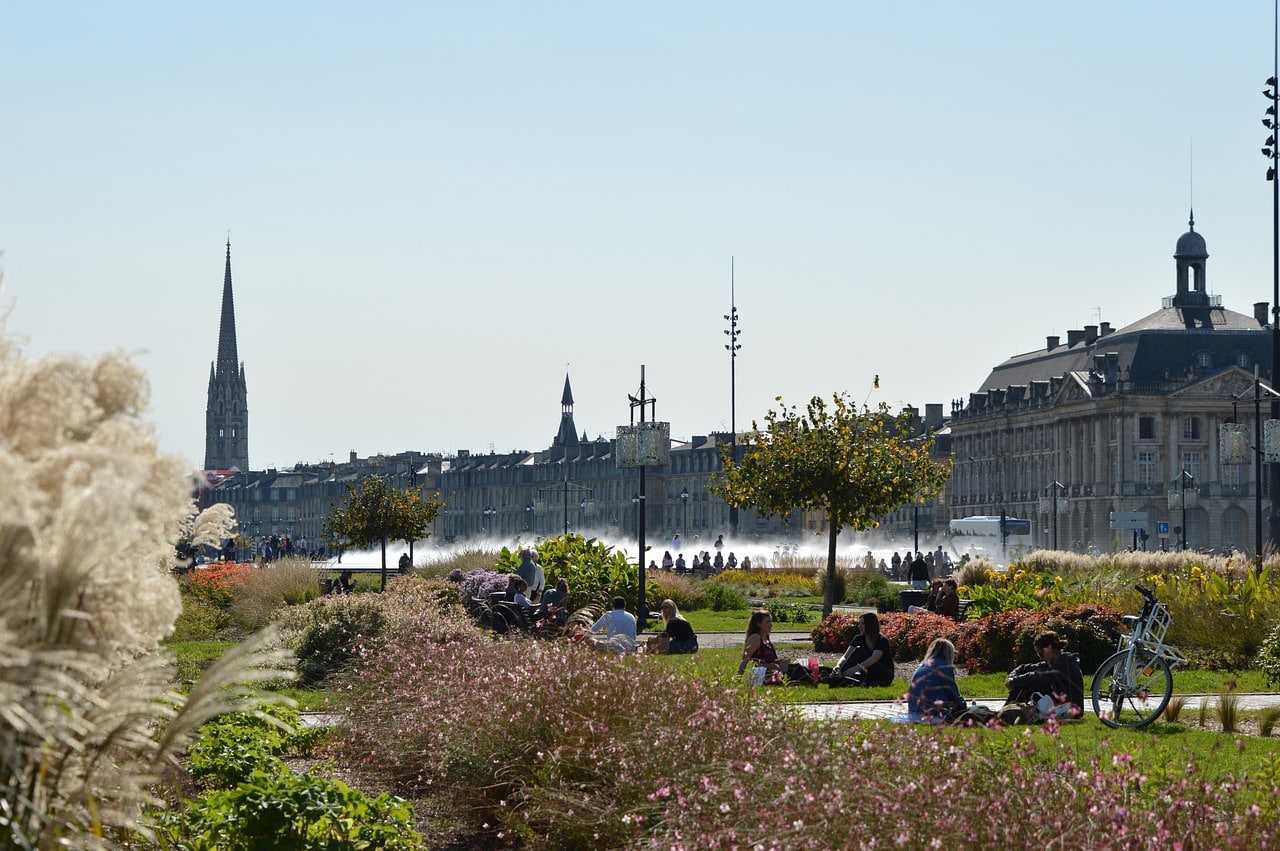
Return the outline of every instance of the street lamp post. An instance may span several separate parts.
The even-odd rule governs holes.
[[[686,487],[682,487],[679,497],[682,503],[683,510],[682,533],[686,538],[688,537],[687,520],[688,502],[690,495]]]
[[[533,511],[533,504],[527,504],[524,509],[525,517],[525,524],[524,528],[526,532],[531,531],[531,519]]]
[[[734,276],[734,262],[731,256],[731,313],[724,315],[724,319],[729,322],[729,328],[724,331],[731,341],[724,347],[730,352],[731,362],[731,458],[735,464],[738,460],[736,422],[736,355],[741,346],[738,342],[739,335]],[[731,537],[736,537],[739,519],[739,514],[737,506],[731,503],[729,517]]]
[[[491,537],[493,533],[493,523],[492,518],[498,512],[493,506],[486,506],[482,512],[486,519],[487,533]]]
[[[1280,3],[1276,3],[1273,29],[1273,72],[1266,82],[1267,87],[1263,93],[1270,103],[1262,120],[1270,134],[1261,152],[1270,161],[1265,178],[1271,183],[1273,216],[1272,232],[1273,240],[1273,289],[1271,335],[1271,382],[1274,386],[1280,379],[1280,173],[1280,147],[1277,143],[1278,115],[1280,106]],[[1269,529],[1272,546],[1280,546],[1280,463],[1270,463],[1271,507]],[[1280,397],[1271,396],[1270,419],[1280,419]]]
[[[1065,491],[1067,487],[1055,479],[1051,484],[1052,492],[1052,549],[1057,552],[1058,546],[1058,501],[1059,491]]]
[[[1185,552],[1187,548],[1187,527],[1186,502],[1187,484],[1189,480],[1194,482],[1194,478],[1188,470],[1184,467],[1179,475],[1180,502],[1181,514],[1181,551]]]

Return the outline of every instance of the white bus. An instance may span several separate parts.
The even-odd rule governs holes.
[[[1029,520],[1010,517],[1004,519],[1005,542],[1002,550],[1000,535],[1002,522],[1000,516],[980,515],[951,520],[949,526],[950,543],[956,553],[960,555],[967,553],[984,556],[1002,565],[1032,550],[1031,524]]]

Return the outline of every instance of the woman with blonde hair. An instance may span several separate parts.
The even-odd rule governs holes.
[[[698,650],[698,640],[694,631],[689,622],[680,615],[677,605],[672,599],[665,599],[661,605],[661,613],[664,623],[664,629],[650,640],[648,647],[649,652],[672,654],[692,654]]]
[[[955,647],[948,639],[937,638],[929,646],[923,660],[912,676],[907,696],[908,710],[908,720],[915,722],[940,723],[965,710],[966,703],[958,688],[954,664]]]

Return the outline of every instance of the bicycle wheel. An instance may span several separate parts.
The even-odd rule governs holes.
[[[1172,673],[1166,661],[1148,650],[1140,649],[1133,654],[1132,670],[1128,669],[1130,655],[1128,650],[1114,654],[1101,665],[1094,677],[1092,685],[1093,708],[1101,721],[1109,727],[1141,728],[1156,720],[1164,710],[1172,694]]]

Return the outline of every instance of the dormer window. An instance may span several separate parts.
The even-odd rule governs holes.
[[[1195,354],[1195,362],[1197,367],[1201,369],[1207,369],[1211,368],[1213,364],[1211,355],[1207,352],[1203,351]]]
[[[1251,360],[1249,354],[1241,352],[1236,355],[1235,362],[1238,367],[1247,368],[1251,365]]]

